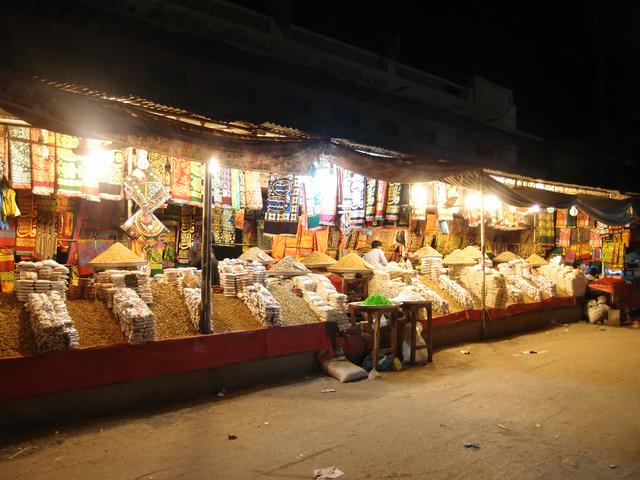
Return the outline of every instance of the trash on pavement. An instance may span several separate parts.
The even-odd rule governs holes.
[[[465,355],[469,355],[470,353],[470,351],[468,350],[460,350],[460,353]]]
[[[480,449],[480,444],[475,442],[465,442],[464,445],[465,448],[469,448]]]
[[[327,480],[336,479],[344,475],[344,472],[334,466],[330,466],[332,467],[327,467],[319,469],[314,469],[314,478],[317,480]]]
[[[230,440],[234,440],[238,438],[239,437],[235,434],[231,433],[232,434],[228,434],[228,439]]]
[[[321,393],[331,393],[336,392],[336,390],[332,388],[326,388],[321,390]]]

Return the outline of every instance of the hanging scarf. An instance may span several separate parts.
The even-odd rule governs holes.
[[[351,181],[350,185],[351,189],[351,209],[350,218],[351,226],[355,228],[364,227],[365,213],[366,180],[365,176],[353,173],[351,177]]]
[[[267,205],[265,214],[264,233],[273,235],[280,234],[294,235],[297,233],[299,209],[299,185],[297,176],[293,175],[286,175],[272,174],[269,179]]]
[[[112,158],[108,168],[104,177],[100,179],[99,186],[99,195],[100,199],[120,201],[124,198],[123,190],[124,170],[125,172],[124,153],[120,150],[115,150],[111,152]]]
[[[377,180],[373,179],[366,179],[366,193],[365,216],[365,222],[370,224],[375,220],[376,200],[376,192]]]
[[[313,177],[307,177],[306,181],[301,186],[302,196],[305,200],[303,204],[303,221],[308,231],[319,227],[320,221],[320,192],[315,186]]]
[[[191,182],[191,161],[189,160],[175,157],[168,157],[171,165],[172,182],[171,197],[174,202],[180,204],[187,204],[191,198],[190,194]]]
[[[57,191],[60,196],[77,197],[82,196],[82,179],[81,175],[82,167],[82,157],[74,154],[72,149],[77,147],[79,143],[79,138],[67,135],[56,134],[57,156],[58,161],[57,170]]]
[[[398,183],[390,183],[388,189],[387,201],[386,214],[386,221],[393,222],[398,220],[400,214],[401,196],[402,188],[402,184]]]
[[[32,188],[33,193],[39,195],[50,195],[54,193],[55,185],[55,160],[56,156],[55,141],[55,134],[46,130],[32,128],[30,133],[32,141],[31,152]]]
[[[205,168],[203,163],[196,161],[190,161],[190,198],[188,204],[198,207],[202,207],[203,201],[202,195],[203,191],[203,183]]]
[[[375,221],[379,222],[383,222],[385,220],[387,197],[388,183],[381,180],[377,180],[376,197]]]
[[[0,124],[0,175],[5,178],[8,170],[8,153],[7,126]]]
[[[11,180],[12,187],[15,189],[31,189],[32,178],[31,175],[31,155],[30,130],[28,127],[8,126],[9,140],[9,152]]]
[[[241,198],[240,177],[243,176],[241,170],[233,168],[235,169],[230,169],[231,185],[231,204],[232,208],[237,209],[242,208],[241,202]]]
[[[262,195],[260,183],[260,173],[252,171],[245,171],[244,174],[245,194],[246,198],[245,203],[248,209],[260,210],[263,206],[262,199]]]

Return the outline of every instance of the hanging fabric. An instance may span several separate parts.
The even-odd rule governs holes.
[[[387,200],[388,188],[388,183],[381,180],[377,180],[376,197],[375,222],[381,222],[385,221]]]
[[[71,151],[79,145],[79,138],[67,135],[56,134],[57,166],[57,191],[59,195],[71,197],[81,197],[82,179],[81,175],[82,167],[82,158]]]
[[[294,235],[297,233],[299,209],[299,185],[297,176],[293,175],[286,175],[272,174],[269,179],[267,203],[266,207],[264,227],[264,233],[269,234],[281,234]]]
[[[366,178],[363,176],[355,173],[351,175],[350,183],[351,191],[351,202],[350,223],[352,227],[357,228],[364,226],[365,216]]]
[[[195,230],[194,209],[190,206],[182,206],[180,213],[180,220],[177,257],[177,264],[184,266],[189,264],[189,252],[193,243]]]
[[[186,159],[175,157],[169,157],[169,161],[171,165],[172,186],[171,191],[171,197],[174,202],[180,204],[188,204],[191,199],[191,161]]]
[[[301,196],[304,200],[301,204],[303,208],[302,210],[301,221],[307,230],[311,230],[319,227],[320,223],[320,214],[319,210],[320,206],[320,191],[314,188],[314,182],[312,177],[306,177],[305,181],[300,185],[301,191]]]
[[[113,150],[110,154],[112,155],[112,159],[103,178],[100,179],[99,186],[99,197],[102,199],[119,201],[124,198],[123,187],[124,174],[125,170],[124,155],[122,150]]]
[[[259,210],[263,207],[261,186],[260,185],[260,173],[253,171],[245,171],[244,174],[245,180],[246,206],[248,209]]]
[[[8,147],[7,130],[7,126],[0,124],[0,176],[4,178],[7,177],[8,169]]]
[[[7,293],[13,291],[14,281],[14,260],[16,241],[16,218],[6,218],[6,228],[0,229],[0,287],[2,292]]]
[[[188,204],[197,207],[202,207],[203,201],[203,183],[205,168],[204,164],[196,161],[190,161],[190,192]]]
[[[222,198],[221,202],[223,206],[231,206],[232,204],[231,185],[231,168],[221,168],[221,190]]]
[[[365,211],[365,222],[370,225],[375,220],[376,202],[376,192],[377,180],[369,178],[367,178],[366,183]]]
[[[37,204],[35,198],[30,191],[22,190],[18,192],[16,201],[21,214],[17,219],[16,224],[16,254],[21,256],[34,257],[35,253],[35,246],[37,210]]]
[[[386,214],[386,220],[389,222],[394,222],[398,220],[400,212],[401,198],[402,188],[402,184],[398,183],[390,183],[388,189],[387,201]]]
[[[55,133],[42,129],[31,128],[30,131],[32,143],[31,148],[32,193],[39,195],[50,195],[54,193],[55,185],[55,164],[56,160]]]
[[[230,169],[231,187],[231,207],[235,209],[241,209],[240,190],[240,177],[242,173],[240,170],[234,168]]]
[[[231,246],[235,245],[235,213],[233,209],[221,207],[214,207],[212,214],[213,242],[216,245],[224,245]]]
[[[32,185],[31,166],[31,155],[30,130],[28,127],[14,126],[8,126],[9,144],[10,176],[11,186],[15,189],[31,189]]]

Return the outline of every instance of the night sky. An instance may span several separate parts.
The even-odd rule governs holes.
[[[513,90],[518,111],[518,129],[552,139],[560,138],[591,144],[599,126],[607,132],[607,148],[635,151],[633,132],[640,130],[639,86],[640,82],[640,2],[537,1],[435,2],[357,2],[326,0],[321,2],[265,1],[239,0],[232,2],[260,12],[277,16],[294,24],[385,56],[394,55],[402,62],[461,84],[466,84],[469,76],[476,74]]]

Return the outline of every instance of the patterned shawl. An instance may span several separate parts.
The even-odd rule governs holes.
[[[172,182],[171,198],[175,203],[182,204],[187,204],[191,199],[191,161],[189,160],[175,157],[168,157],[171,164]]]
[[[350,188],[351,192],[351,205],[350,222],[351,226],[356,228],[364,226],[365,216],[366,177],[358,174],[354,173],[351,176]]]
[[[67,135],[56,134],[57,155],[58,159],[57,172],[57,180],[58,194],[62,196],[75,197],[80,197],[82,194],[82,179],[81,175],[82,165],[82,157],[78,156],[73,153],[72,149],[77,147],[79,143],[79,138]]]
[[[268,195],[265,215],[264,230],[264,234],[281,234],[296,235],[298,226],[299,206],[299,182],[296,175],[287,175],[271,174],[268,187]]]
[[[13,189],[31,189],[32,185],[31,170],[31,155],[30,130],[28,127],[8,126],[9,140],[10,179]]]
[[[216,207],[213,210],[212,219],[213,239],[213,243],[217,245],[235,245],[235,213],[232,208]]]
[[[260,173],[252,171],[244,171],[244,179],[246,198],[246,208],[251,209],[259,210],[263,208],[262,195],[260,183]]]
[[[390,183],[388,189],[387,201],[386,214],[386,221],[393,222],[398,220],[400,212],[401,198],[402,184],[398,183]]]
[[[385,220],[387,197],[388,183],[379,179],[377,182],[376,195],[375,221],[379,222],[383,222]]]
[[[203,163],[196,161],[191,161],[190,166],[190,199],[188,203],[193,206],[202,207],[203,201],[202,192],[203,194],[203,183],[205,168]]]
[[[55,164],[56,158],[55,137],[55,133],[42,129],[31,128],[31,135],[32,142],[31,153],[32,185],[32,193],[39,195],[50,195],[54,193],[55,185]]]
[[[366,184],[366,194],[365,217],[365,223],[371,223],[375,220],[376,202],[376,192],[377,180],[373,179],[367,179]]]

